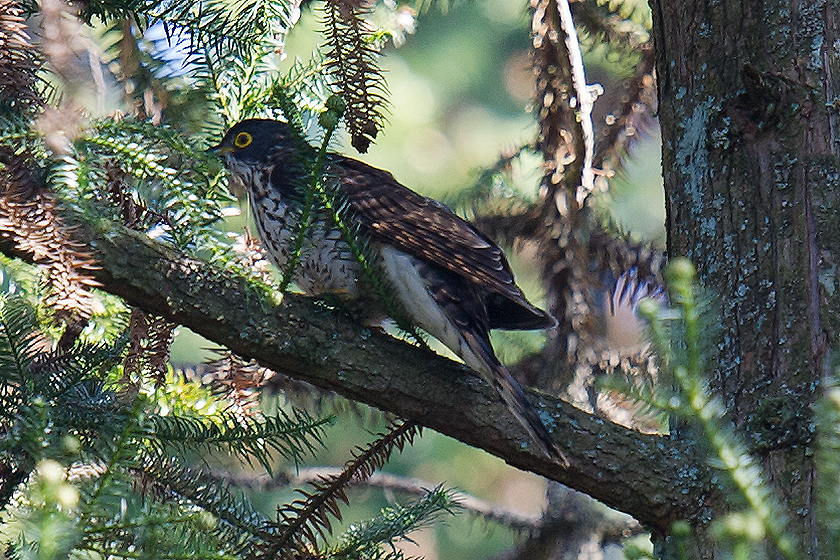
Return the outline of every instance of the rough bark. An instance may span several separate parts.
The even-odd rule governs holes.
[[[466,443],[484,449],[516,467],[537,473],[587,494],[659,531],[665,531],[673,520],[702,514],[710,473],[705,468],[685,468],[696,461],[691,447],[659,436],[643,434],[599,418],[546,395],[533,395],[533,400],[569,463],[564,465],[542,454],[491,387],[460,364],[359,325],[307,298],[288,294],[278,306],[267,305],[266,298],[242,279],[209,266],[124,227],[100,223],[98,228],[80,227],[77,233],[98,260],[99,269],[92,271],[102,288],[149,312],[188,327],[203,336],[265,366],[414,421]],[[32,254],[21,253],[12,240],[0,239],[0,252],[32,261]]]
[[[793,3],[777,1],[670,2],[654,0],[653,5],[663,149],[669,256],[687,256],[697,264],[702,285],[720,303],[721,331],[709,361],[713,390],[723,399],[732,421],[781,494],[803,547],[814,559],[820,556],[815,517],[812,408],[821,379],[828,369],[827,350],[837,343],[838,298],[836,265],[840,256],[840,228],[838,196],[838,50],[838,3],[816,0]],[[700,543],[705,557],[714,554],[708,543]]]

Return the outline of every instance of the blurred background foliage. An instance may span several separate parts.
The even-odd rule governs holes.
[[[389,41],[380,60],[390,93],[387,125],[366,154],[355,154],[343,135],[333,148],[393,173],[400,182],[428,196],[449,201],[477,181],[482,170],[493,165],[500,155],[528,143],[536,135],[536,122],[530,110],[534,94],[534,79],[530,63],[529,13],[523,3],[510,0],[484,0],[429,6],[417,15],[416,28],[399,47]],[[412,446],[389,462],[387,469],[392,473],[463,491],[536,520],[546,506],[546,484],[544,478],[512,468],[499,459],[428,430]],[[658,136],[655,127],[642,136],[600,200],[622,228],[638,238],[664,244],[664,210]],[[405,553],[434,559],[461,560],[499,557],[524,535],[498,524],[465,514],[450,518],[411,537],[417,544],[405,543]],[[609,53],[599,42],[584,40],[584,59],[589,83],[599,83],[607,90],[595,106],[596,127],[601,128],[608,108],[622,95],[622,81],[632,74],[638,58]],[[285,41],[286,58],[280,68],[289,69],[296,59],[307,61],[320,42],[321,17],[318,9],[306,10]],[[326,433],[324,451],[312,462],[340,465],[351,446],[363,442],[370,424],[341,422]],[[538,155],[526,153],[515,163],[505,186],[532,200],[542,179]],[[495,347],[503,360],[513,363],[540,345],[540,333],[493,332]],[[385,505],[390,495],[371,489],[356,491],[345,521],[364,520]],[[512,255],[521,285],[539,299],[538,273],[527,261]],[[174,349],[177,357],[190,361],[189,349],[201,344],[186,336]],[[265,494],[257,501],[270,509],[279,498]]]
[[[386,125],[367,154],[357,157],[392,172],[399,181],[423,194],[458,203],[460,192],[473,186],[500,157],[534,141],[538,128],[530,109],[535,93],[530,58],[530,17],[525,3],[509,0],[476,0],[385,10],[386,17],[402,16],[405,35],[385,44],[381,64],[390,94]],[[77,95],[76,100],[90,115],[99,117],[137,110],[211,145],[224,127],[205,74],[199,80],[182,36],[158,23],[145,30],[134,59],[126,56],[124,20],[104,22],[93,19],[84,32],[96,43],[88,52],[102,52],[107,86],[96,96]],[[433,487],[440,485],[474,495],[518,516],[521,523],[536,523],[546,504],[546,485],[543,478],[508,467],[501,460],[428,430],[388,463],[387,472]],[[658,142],[655,125],[637,142],[611,182],[609,194],[599,193],[598,204],[610,211],[620,227],[641,239],[662,242],[664,221]],[[524,533],[474,514],[460,514],[412,534],[402,545],[408,555],[451,560],[501,557]],[[314,411],[339,412],[343,420],[326,429],[316,453],[303,456],[302,465],[342,465],[356,446],[362,446],[387,425],[384,415],[338,399],[326,405],[319,397],[309,401],[304,397],[263,395],[259,404],[266,414],[290,410],[290,402]],[[146,386],[143,390],[163,417],[175,410],[211,416],[222,406],[200,386],[201,374],[180,375],[216,354],[210,343],[180,327],[175,337],[165,391]],[[605,112],[621,100],[623,80],[632,75],[639,56],[606,50],[597,38],[582,37],[588,83],[601,83],[606,93],[596,102],[594,117],[597,130],[611,117]],[[323,16],[318,7],[302,6],[301,17],[282,44],[283,56],[270,60],[283,75],[296,65],[306,65],[322,40]],[[511,196],[534,200],[542,178],[539,154],[526,151],[512,163],[501,188]],[[368,519],[393,502],[395,491],[372,487],[354,488],[340,528]],[[240,234],[247,225],[247,214],[231,196],[216,194],[217,211],[226,217],[220,227],[223,233]],[[253,505],[267,517],[296,496],[291,490],[264,487],[248,492]],[[514,361],[542,343],[531,335],[500,336],[497,351],[504,359]],[[259,465],[244,472],[235,457],[216,454],[201,460],[234,479],[260,473]],[[538,271],[526,259],[513,256],[521,283],[539,298]],[[104,311],[88,324],[84,336],[93,340],[107,331],[111,337],[122,325],[110,325]],[[297,465],[272,454],[275,472],[295,476]],[[624,2],[637,21],[649,23],[645,2]],[[332,143],[335,150],[354,155],[345,136]],[[43,465],[42,479],[48,482],[56,478],[50,463]],[[134,108],[126,106],[126,99],[142,98],[141,91],[153,91]],[[120,307],[120,302],[105,297],[103,305],[112,312]],[[38,292],[38,282],[32,281],[29,292]],[[60,83],[60,74],[50,78]]]
[[[478,2],[455,2],[445,12],[435,5],[417,16],[416,30],[398,48],[389,42],[381,62],[391,93],[387,127],[362,159],[375,166],[390,170],[403,183],[427,195],[446,199],[476,182],[481,171],[493,164],[500,155],[528,143],[536,134],[536,122],[530,110],[534,95],[534,78],[530,60],[529,14],[521,3],[508,0],[490,0]],[[664,204],[659,157],[659,139],[655,128],[643,135],[610,185],[611,197],[605,202],[623,228],[645,239],[664,241]],[[608,50],[593,38],[583,42],[587,80],[604,86],[606,92],[595,106],[595,123],[598,131],[622,94],[623,80],[632,75],[638,57],[633,54],[622,55]],[[306,60],[317,45],[318,13],[308,10],[287,39],[288,62],[296,56]],[[508,185],[522,197],[534,198],[540,179],[538,156],[527,154]]]
[[[595,414],[646,432],[665,431],[668,417],[694,423],[735,513],[711,524],[727,557],[748,558],[765,537],[787,558],[797,558],[777,500],[743,444],[724,427],[721,403],[708,397],[702,347],[713,332],[690,263],[677,260],[670,269],[671,307],[661,305],[663,255],[638,239],[662,245],[663,206],[647,5],[643,0],[575,1],[587,80],[603,89],[592,112],[598,146],[593,193],[582,192],[580,97],[587,91],[568,86],[560,29],[554,0],[438,2],[408,6],[352,0],[297,3],[254,0],[87,0],[83,2],[0,0],[0,239],[8,256],[0,259],[0,475],[0,555],[11,559],[96,558],[275,559],[277,551],[309,560],[315,547],[323,557],[387,559],[547,558],[572,555],[582,558],[649,557],[643,527],[582,495],[505,465],[500,459],[416,426],[245,363],[196,335],[99,292],[85,274],[96,261],[74,238],[68,215],[107,231],[116,223],[207,262],[209,271],[248,278],[246,296],[273,303],[279,298],[277,276],[244,231],[251,229],[244,202],[230,192],[220,163],[205,152],[235,120],[252,116],[284,116],[317,142],[325,133],[316,126],[332,88],[341,91],[349,108],[331,148],[389,170],[405,185],[441,199],[506,243],[521,284],[559,320],[549,333],[496,334],[493,341],[498,354],[527,382]],[[838,463],[838,390],[833,384],[819,412],[828,435],[816,451],[830,476]],[[835,476],[823,477],[827,535],[839,535]],[[360,83],[336,70],[335,53],[361,51]],[[651,345],[642,343],[632,304],[643,298]],[[351,102],[361,92],[376,101],[368,112]],[[692,531],[677,524],[670,535],[678,541]],[[40,268],[13,258],[35,254]],[[335,11],[363,9],[337,22]]]

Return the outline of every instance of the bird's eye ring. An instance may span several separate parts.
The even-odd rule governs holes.
[[[250,133],[245,132],[241,132],[236,135],[234,141],[234,145],[238,148],[244,148],[251,144],[253,139]]]

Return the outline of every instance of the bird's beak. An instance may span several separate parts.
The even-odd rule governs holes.
[[[223,156],[233,151],[233,148],[230,146],[224,146],[221,144],[207,148],[206,152],[212,154],[219,156]]]

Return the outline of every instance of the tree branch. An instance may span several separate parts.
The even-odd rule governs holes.
[[[250,491],[264,492],[282,488],[298,487],[320,481],[325,477],[337,476],[343,471],[340,467],[323,466],[319,467],[297,468],[287,471],[274,473],[272,478],[263,473],[215,471],[212,476],[241,488],[246,488]],[[451,495],[461,509],[490,521],[506,526],[519,533],[535,534],[541,529],[541,516],[522,513],[494,504],[460,491],[451,491]],[[424,480],[377,471],[368,478],[349,482],[348,487],[378,488],[387,491],[410,495],[416,498],[423,498],[435,484]]]
[[[361,326],[305,297],[288,293],[276,308],[267,304],[264,296],[244,279],[218,269],[120,225],[99,221],[96,228],[84,223],[76,230],[80,241],[89,247],[100,268],[91,272],[103,289],[133,305],[185,326],[207,338],[269,368],[398,415],[496,455],[517,468],[534,472],[585,493],[659,531],[666,531],[674,519],[695,518],[701,511],[710,474],[688,446],[660,436],[643,434],[589,414],[565,402],[546,395],[532,395],[533,402],[569,462],[566,466],[541,453],[492,388],[463,366],[431,352]],[[32,262],[34,255],[21,251],[14,238],[0,238],[0,252]]]

